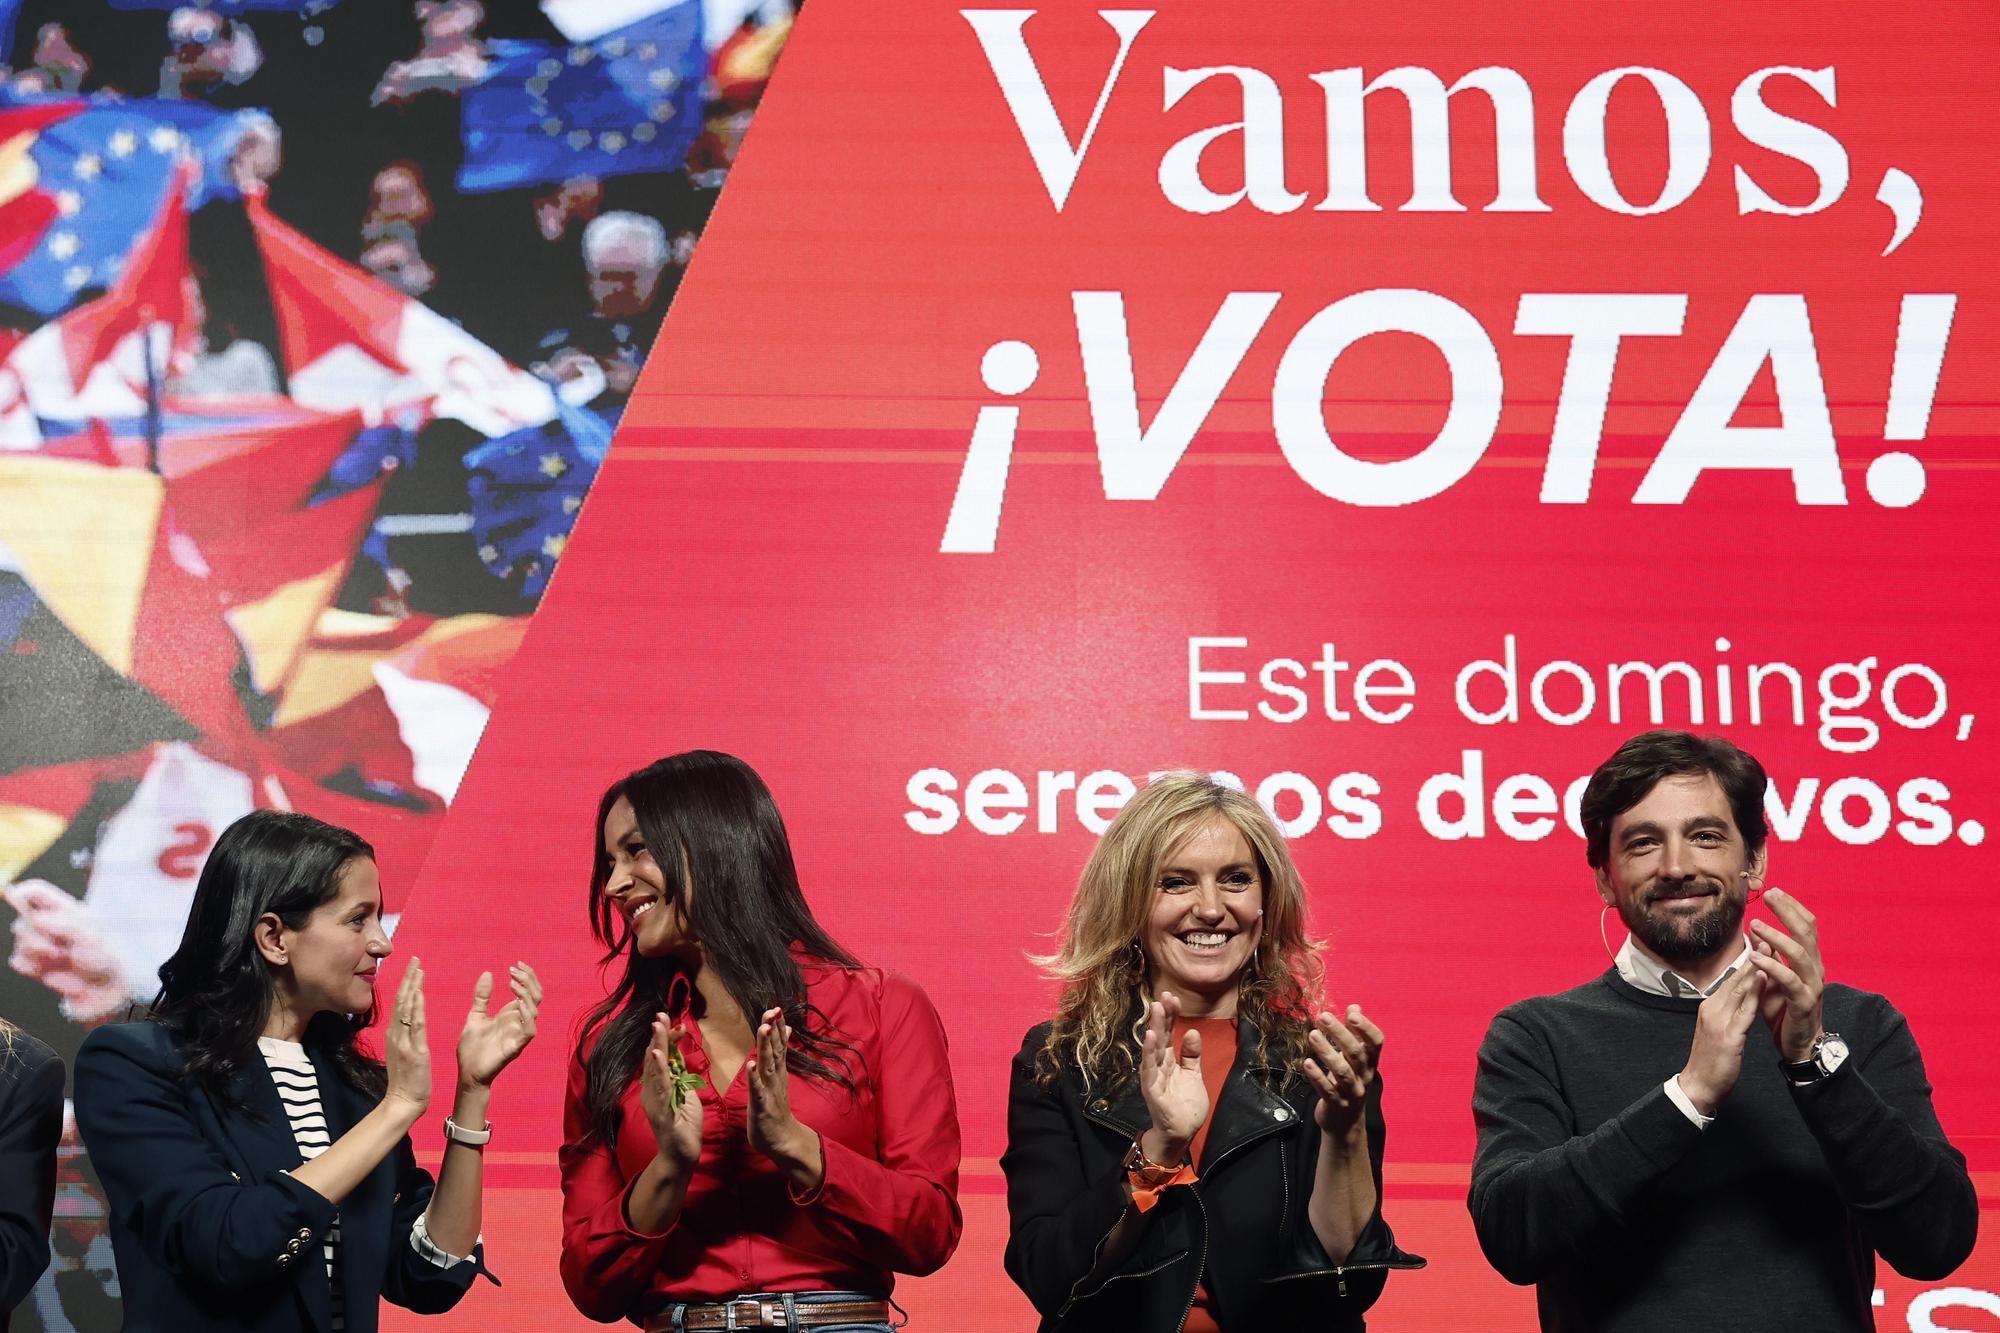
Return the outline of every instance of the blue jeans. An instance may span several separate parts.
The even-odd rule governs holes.
[[[788,1328],[798,1328],[795,1311],[818,1304],[885,1300],[878,1294],[823,1290],[819,1291],[784,1293],[744,1293],[732,1298],[730,1303],[767,1301],[782,1305],[786,1311]],[[902,1323],[865,1322],[816,1325],[812,1333],[896,1333],[907,1321],[906,1314]],[[669,1307],[674,1333],[682,1333],[688,1302]],[[695,1302],[700,1305],[718,1304],[724,1302]],[[901,1308],[890,1301],[891,1307],[901,1313]]]

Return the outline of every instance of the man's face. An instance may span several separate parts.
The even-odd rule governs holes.
[[[1751,857],[1720,785],[1711,774],[1674,774],[1660,780],[1640,801],[1611,820],[1608,863],[1596,871],[1600,896],[1616,909],[1638,942],[1666,964],[1685,967],[1740,948],[1741,925],[1751,885],[1761,886],[1766,861],[1763,850]]]
[[[635,246],[615,246],[594,257],[589,269],[589,294],[596,312],[606,319],[631,318],[645,312],[651,302],[661,274],[661,266],[652,262],[643,248]]]

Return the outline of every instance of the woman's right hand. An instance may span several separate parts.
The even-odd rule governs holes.
[[[1201,1038],[1196,1030],[1186,1031],[1176,1049],[1172,1027],[1181,1007],[1175,994],[1164,991],[1149,1007],[1139,1064],[1139,1084],[1153,1124],[1141,1137],[1141,1149],[1150,1161],[1163,1166],[1180,1164],[1209,1111],[1209,1098],[1201,1073]]]
[[[676,1051],[685,1031],[679,1026],[669,1026],[665,1014],[656,1014],[641,1073],[641,1105],[654,1134],[660,1155],[678,1173],[691,1169],[700,1156],[703,1125],[703,1108],[699,1095],[690,1089],[681,1097],[679,1110],[674,1110],[672,1092],[674,1080],[670,1064],[670,1053]]]
[[[400,1103],[413,1119],[421,1116],[428,1106],[431,1094],[431,1078],[420,961],[413,957],[405,970],[397,991],[384,1040],[387,1086],[384,1100]]]

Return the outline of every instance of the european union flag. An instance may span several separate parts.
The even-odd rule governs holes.
[[[479,559],[499,578],[519,580],[524,599],[539,601],[611,441],[612,423],[589,409],[570,406],[557,396],[558,416],[552,421],[486,442],[464,455]]]
[[[198,155],[204,170],[187,206],[236,193],[228,175],[228,158],[251,112],[226,112],[196,104],[145,99],[94,99],[85,111],[41,129],[27,152],[36,172],[35,186],[55,199],[57,214],[34,249],[0,277],[0,300],[50,318],[116,280],[133,245],[156,216],[182,154]],[[0,92],[0,107],[18,107],[59,100]]]
[[[701,126],[707,54],[701,38],[701,0],[683,0],[591,42],[564,47],[538,42],[498,39],[487,44],[492,63],[484,80],[461,93],[464,162],[456,180],[461,191],[482,192],[590,175],[599,177],[668,171],[680,167]]]

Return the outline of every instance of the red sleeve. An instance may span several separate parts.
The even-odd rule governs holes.
[[[629,1315],[650,1289],[672,1230],[653,1237],[634,1232],[627,1223],[626,1198],[630,1183],[624,1178],[612,1150],[590,1134],[590,1116],[585,1103],[586,1070],[581,1060],[572,1055],[564,1106],[564,1141],[559,1153],[563,1201],[560,1270],[563,1284],[574,1305],[588,1318],[606,1323]]]
[[[878,1116],[878,1148],[872,1157],[822,1134],[824,1170],[821,1184],[795,1201],[824,1211],[853,1233],[859,1252],[875,1255],[884,1268],[920,1276],[937,1271],[954,1252],[963,1228],[957,1198],[960,1141],[945,1032],[937,1012],[917,984],[894,973],[884,973],[878,1026],[869,1043]]]

